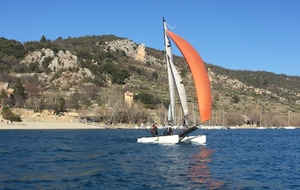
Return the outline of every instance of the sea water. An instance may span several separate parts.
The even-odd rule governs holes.
[[[0,189],[110,189],[114,190],[121,189],[139,190],[164,189],[252,189],[300,189],[300,130],[285,130],[281,129],[265,130],[246,130],[242,129],[230,130],[197,130],[194,134],[201,133],[207,135],[207,145],[187,144],[166,145],[152,144],[141,144],[136,142],[137,138],[149,134],[143,130],[126,129],[106,130],[90,130],[0,130]]]

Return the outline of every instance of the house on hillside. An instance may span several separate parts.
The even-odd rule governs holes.
[[[125,103],[130,106],[131,105],[133,104],[133,96],[134,94],[128,91],[127,90],[124,94]]]

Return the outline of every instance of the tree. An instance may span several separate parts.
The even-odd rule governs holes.
[[[44,70],[47,70],[50,63],[52,62],[53,58],[54,57],[45,57],[43,61],[42,62],[42,66]]]
[[[4,38],[0,38],[0,54],[2,53],[3,55],[12,56],[18,59],[24,57],[24,56],[26,52],[24,49],[24,48],[23,44],[14,40],[9,40]]]
[[[23,86],[20,78],[17,78],[13,88],[14,89],[13,94],[15,96],[23,96],[25,93],[24,94],[25,90]]]
[[[155,70],[152,74],[152,79],[156,81],[157,81],[158,77],[158,74]]]
[[[25,102],[26,97],[25,90],[21,82],[21,79],[19,78],[17,78],[15,82],[13,87],[14,91],[13,92],[13,98],[15,102],[16,107],[23,107],[23,106]]]
[[[112,63],[104,63],[100,69],[104,72],[110,74],[112,79],[112,83],[115,84],[125,84],[124,80],[130,77],[129,71],[125,69],[121,69],[117,67],[118,66]]]
[[[125,84],[125,79],[130,77],[130,75],[128,71],[124,69],[120,69],[122,70],[119,70],[116,72],[112,74],[112,82],[118,84]]]
[[[41,71],[39,65],[39,63],[37,62],[30,62],[28,65],[29,71],[33,71],[37,73],[40,73]]]
[[[238,95],[234,95],[231,100],[233,103],[239,103],[240,101],[240,99]]]
[[[254,123],[258,124],[259,121],[260,123],[260,118],[262,111],[258,108],[256,106],[252,106],[248,108],[247,109],[246,114],[248,114],[248,115]]]
[[[9,107],[8,106],[4,106],[2,109],[2,112],[1,113],[4,119],[11,121],[15,121],[18,122],[22,121],[19,115],[13,113]]]
[[[147,92],[143,92],[139,94],[134,96],[135,101],[136,100],[140,100],[143,104],[145,104],[147,108],[154,109],[156,105],[160,103],[159,97],[158,99],[155,95],[154,95],[150,93]]]
[[[66,106],[66,102],[64,98],[62,97],[60,97],[57,103],[57,107],[56,108],[55,113],[58,114],[61,112],[62,112],[66,111],[65,104]]]
[[[43,34],[40,40],[40,42],[46,42],[47,41],[45,36]]]
[[[227,113],[225,117],[226,118],[226,122],[225,120],[227,126],[231,126],[242,125],[244,122],[244,117],[239,113]]]

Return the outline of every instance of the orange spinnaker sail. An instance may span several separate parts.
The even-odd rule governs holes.
[[[210,84],[204,62],[196,50],[185,40],[179,36],[169,31],[166,31],[181,52],[185,59],[188,64],[193,76],[194,81],[197,94],[198,104],[199,109],[200,113],[201,122],[205,122],[211,118],[212,108],[212,100]]]

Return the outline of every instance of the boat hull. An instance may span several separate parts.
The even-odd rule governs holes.
[[[138,138],[137,141],[139,143],[157,143],[174,144],[179,143],[180,139],[179,140],[179,135],[171,135],[169,136],[164,136],[150,137],[146,137]]]
[[[199,135],[195,136],[185,136],[182,140],[181,138],[181,142],[186,143],[190,143],[205,144],[206,142],[206,135]]]
[[[169,144],[186,143],[190,143],[205,144],[206,142],[206,135],[188,136],[186,136],[182,138],[179,137],[179,135],[171,135],[169,136],[164,136],[150,137],[146,137],[138,138],[137,141],[139,143],[152,143]]]

